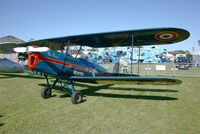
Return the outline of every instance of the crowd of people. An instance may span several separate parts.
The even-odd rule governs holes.
[[[133,56],[132,53],[132,49],[129,47],[125,48],[117,48],[119,49],[113,48],[109,48],[103,49],[98,51],[90,52],[85,56],[83,56],[89,60],[89,61],[97,63],[114,63],[119,62],[120,59],[129,63],[134,62],[132,63],[137,63],[138,61],[138,60],[143,63],[157,63],[168,62],[169,60],[168,54],[166,49],[159,49],[154,47],[152,48],[140,48],[140,53],[138,48],[134,48],[133,51]],[[131,60],[132,58],[132,62]]]

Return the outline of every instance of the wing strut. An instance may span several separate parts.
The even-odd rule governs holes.
[[[133,53],[134,39],[134,34],[132,34],[131,37],[131,47],[132,45],[131,54],[131,78],[133,75],[133,71],[132,73],[133,65]]]
[[[139,74],[139,66],[140,62],[139,64],[140,60],[140,45],[138,49],[139,50],[139,54],[137,55],[139,55],[138,60],[138,62],[137,65],[138,63],[137,68],[138,70],[136,71],[138,71],[137,74],[138,76]]]
[[[75,61],[82,48],[83,45],[81,45],[79,49],[77,54],[76,55],[73,60],[73,63]]]

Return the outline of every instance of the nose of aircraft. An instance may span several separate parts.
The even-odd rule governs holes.
[[[28,55],[28,67],[30,70],[34,70],[36,67],[37,63],[41,60],[40,53],[32,53]]]

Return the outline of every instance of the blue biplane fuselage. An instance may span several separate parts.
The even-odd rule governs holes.
[[[33,53],[29,55],[29,63],[28,65],[29,69],[34,70],[55,76],[57,77],[58,76],[64,78],[68,78],[73,75],[78,75],[91,76],[95,74],[96,73],[107,73],[107,70],[97,64],[90,62],[83,58],[75,58],[68,54],[61,53],[54,50],[49,50],[51,51],[38,53]]]

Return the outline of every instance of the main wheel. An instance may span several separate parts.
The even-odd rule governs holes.
[[[47,99],[45,98],[50,98],[51,96],[51,91],[48,87],[44,87],[41,91],[41,94],[42,98]]]
[[[72,94],[71,99],[71,101],[73,104],[77,104],[82,102],[83,96],[83,95],[80,91],[76,91]]]

